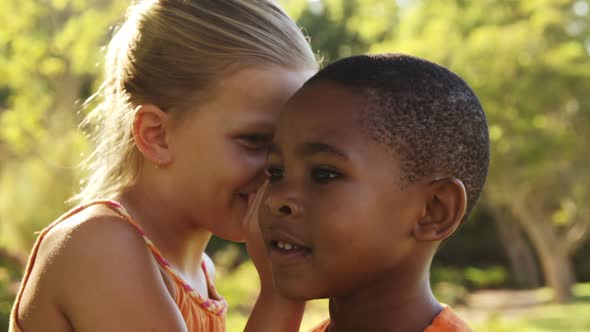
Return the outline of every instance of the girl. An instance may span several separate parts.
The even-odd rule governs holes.
[[[274,294],[262,253],[257,255],[256,231],[249,239],[247,211],[255,208],[255,194],[265,179],[262,170],[279,108],[317,69],[317,62],[305,38],[291,19],[272,0],[152,0],[131,6],[126,20],[108,46],[105,80],[99,91],[100,103],[90,112],[86,123],[91,125],[96,148],[90,159],[88,177],[81,192],[75,197],[81,204],[61,217],[42,231],[32,251],[23,281],[12,311],[9,331],[224,331],[226,303],[213,286],[214,267],[204,251],[212,234],[234,241],[248,241],[261,277],[261,293],[246,329],[256,331],[286,331],[297,329],[303,306]]]

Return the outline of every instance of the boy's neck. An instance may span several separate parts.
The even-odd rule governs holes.
[[[401,269],[395,271],[346,297],[330,298],[330,332],[368,331],[383,332],[397,331],[412,332],[421,332],[430,325],[433,319],[439,314],[443,307],[436,299],[432,293],[429,282],[428,266],[424,272],[414,274],[411,270]]]

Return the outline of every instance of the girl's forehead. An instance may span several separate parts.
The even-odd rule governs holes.
[[[254,100],[280,101],[284,102],[295,93],[312,73],[307,70],[296,70],[274,65],[270,66],[261,66],[249,66],[229,73],[220,78],[216,93],[217,97],[229,96],[235,98]]]
[[[276,118],[287,100],[291,97],[304,82],[308,72],[294,71],[276,66],[258,66],[256,67],[247,67],[224,75],[214,87],[207,98],[190,106],[190,111],[198,112],[215,112],[218,117],[225,117],[225,121],[258,121],[259,117],[264,122],[276,122]]]

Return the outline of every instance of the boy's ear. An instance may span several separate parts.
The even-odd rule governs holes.
[[[168,123],[170,120],[170,116],[155,105],[150,104],[146,104],[138,107],[135,113],[133,125],[133,134],[136,145],[146,159],[152,162],[158,167],[167,165],[172,161],[171,154],[167,143],[168,137],[167,129],[169,128]]]
[[[437,241],[446,239],[454,233],[460,224],[465,214],[467,202],[466,190],[462,181],[454,177],[451,177],[434,181],[428,185],[426,208],[423,217],[414,225],[413,234],[414,238],[419,241]]]

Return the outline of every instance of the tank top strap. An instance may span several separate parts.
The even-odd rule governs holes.
[[[216,289],[214,285],[214,281],[211,277],[208,270],[204,259],[202,259],[201,266],[202,269],[204,273],[207,285],[208,293],[209,293],[209,297],[214,299],[217,300],[223,300],[223,297],[219,294],[218,294]]]
[[[194,300],[207,310],[218,315],[223,315],[227,311],[228,305],[225,299],[217,293],[206,267],[205,261],[202,259],[201,267],[205,275],[209,297],[206,298],[201,295],[184,280],[179,273],[174,270],[170,263],[167,261],[162,253],[148,237],[139,225],[130,215],[124,207],[119,203],[115,201],[97,201],[93,204],[104,204],[112,210],[117,213],[126,221],[136,228],[143,238],[152,254],[160,266],[174,281],[178,285]]]
[[[115,201],[109,200],[104,200],[102,201],[96,201],[92,202],[93,205],[100,204],[105,206],[109,208],[116,213],[124,220],[134,227],[142,237],[152,254],[156,259],[160,266],[161,266],[167,270],[170,268],[170,264],[165,260],[161,252],[147,236],[141,227],[131,216],[125,208],[119,203]]]
[[[224,315],[228,306],[226,300],[217,293],[213,283],[209,276],[203,259],[201,266],[205,275],[208,289],[210,296],[206,298],[202,296],[187,283],[183,279],[172,267],[152,241],[148,238],[143,230],[137,222],[133,219],[125,208],[120,203],[110,200],[96,200],[75,207],[62,215],[38,233],[38,237],[31,251],[25,270],[19,290],[17,294],[11,315],[10,320],[11,325],[19,326],[16,323],[16,314],[22,298],[24,290],[36,259],[41,242],[50,230],[60,223],[93,205],[104,205],[117,214],[125,221],[134,227],[143,238],[153,256],[162,269],[195,301],[212,313],[219,315]]]

